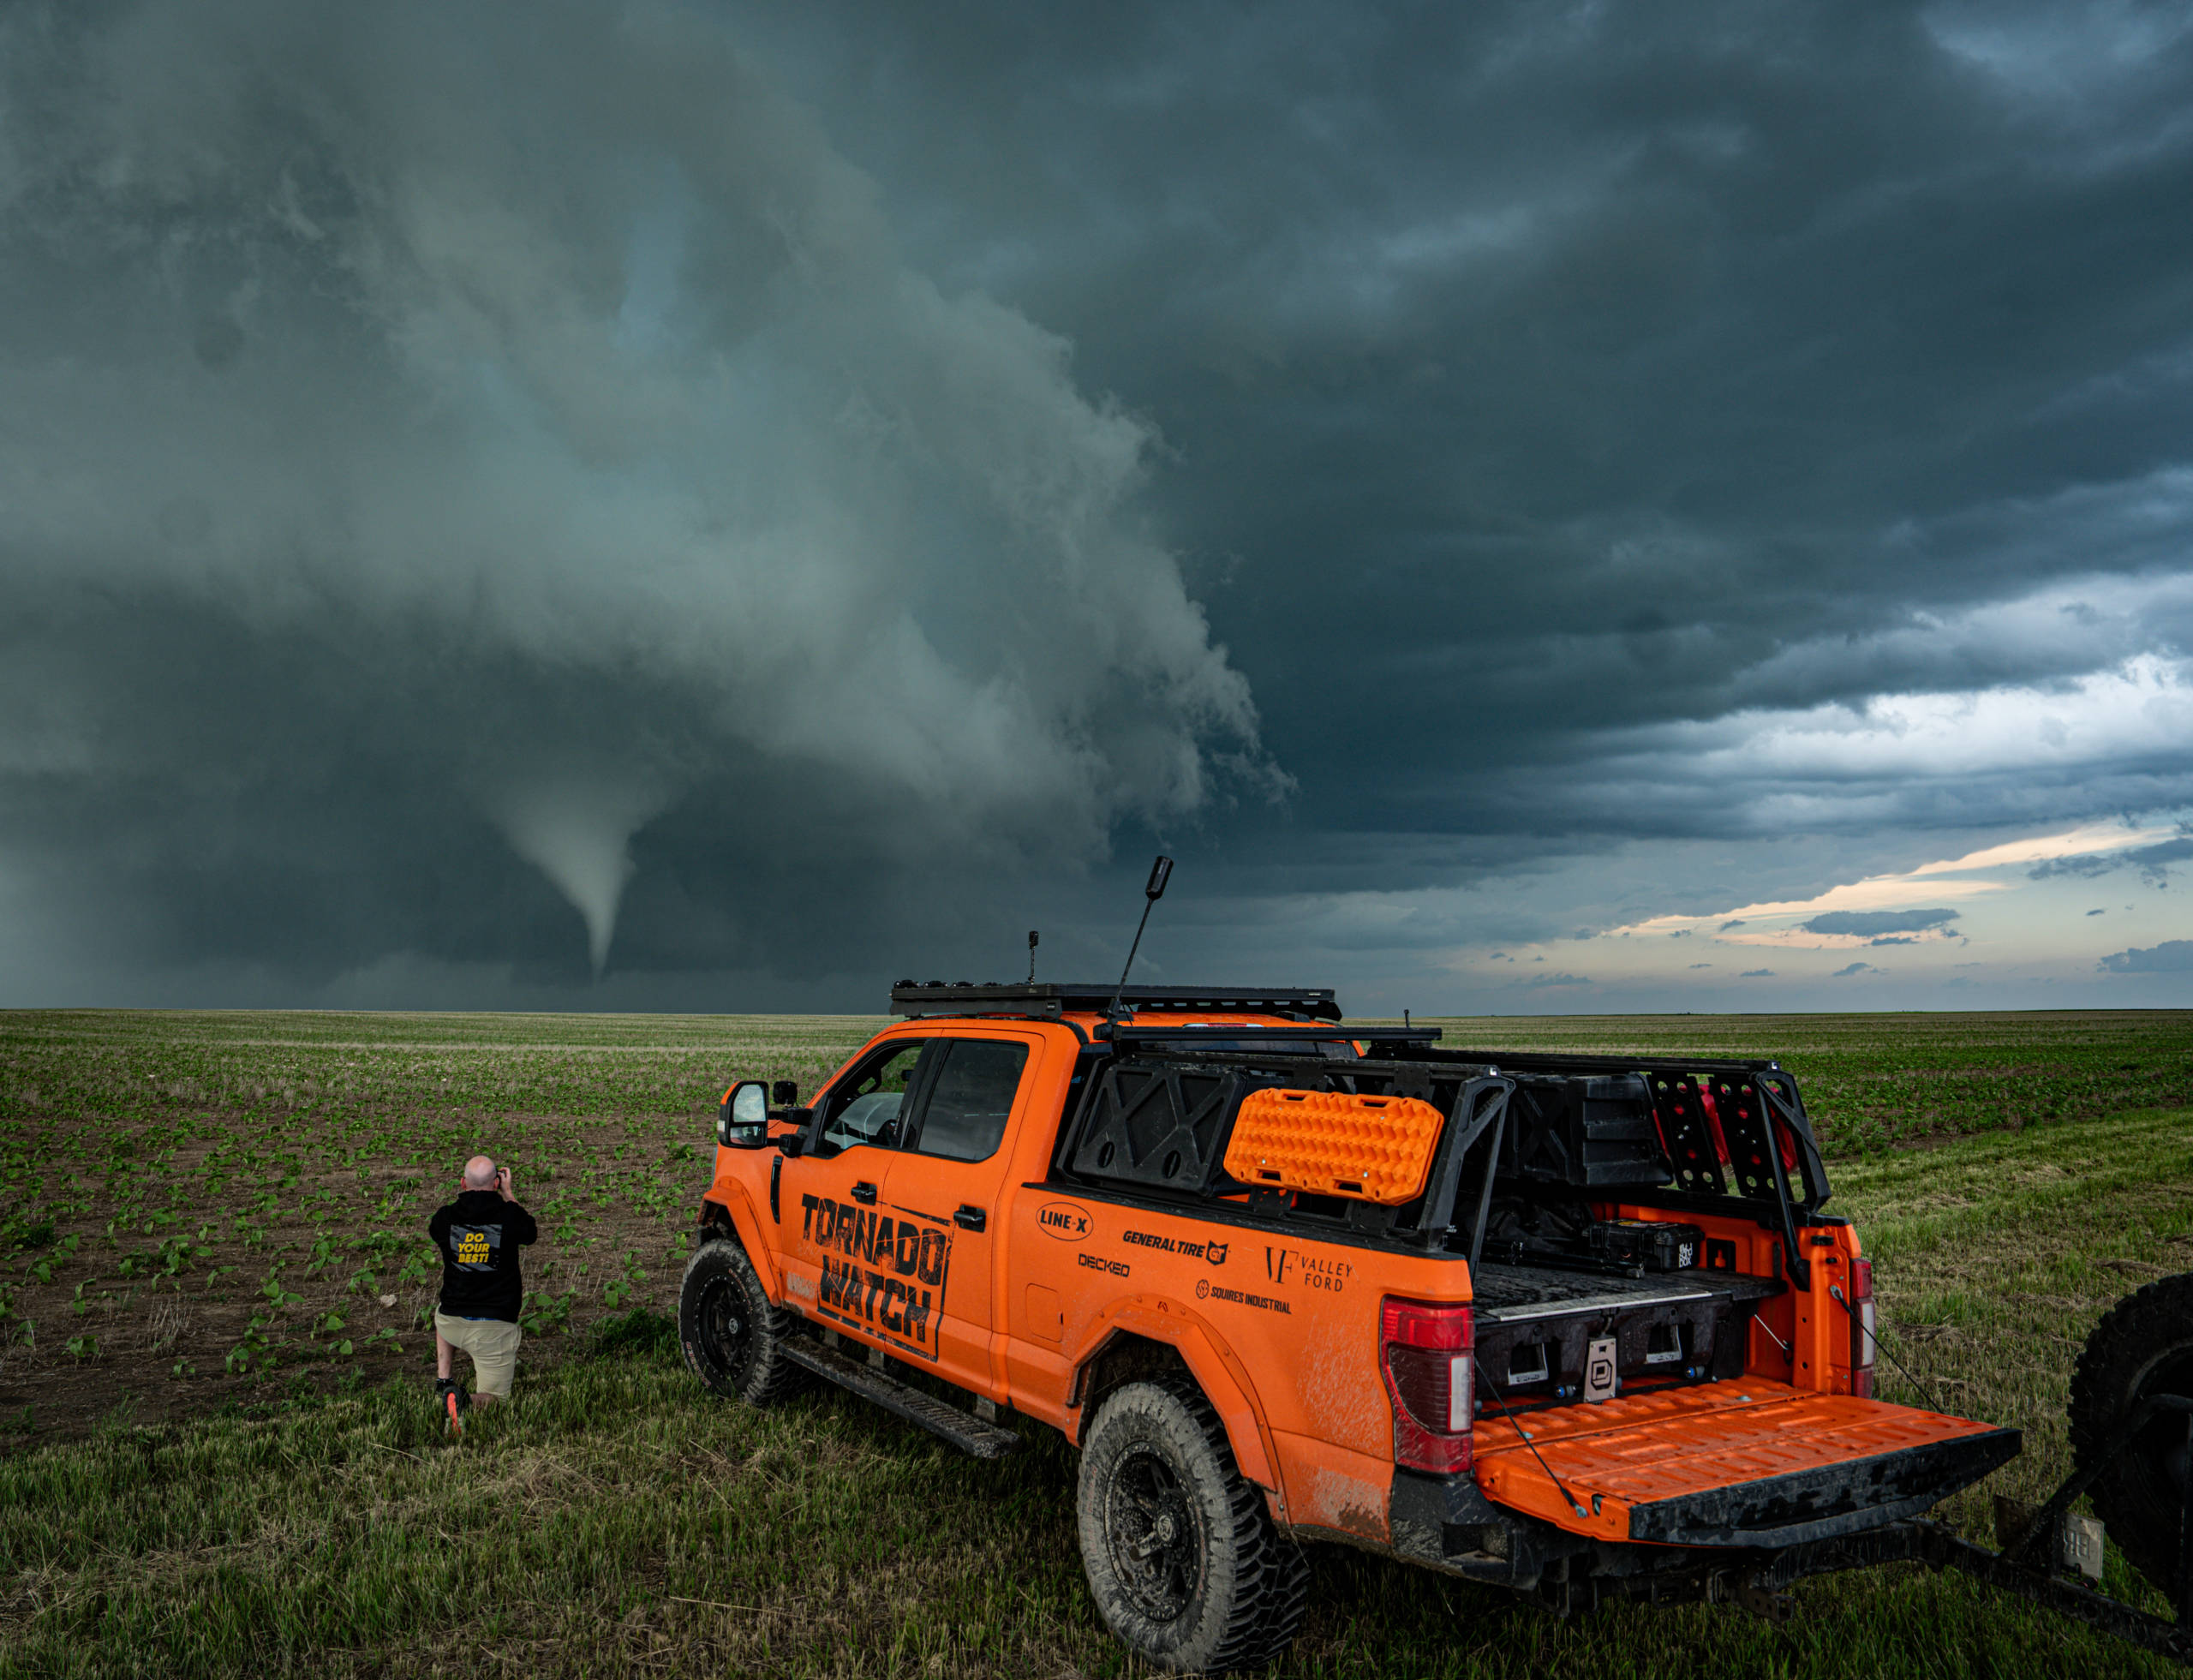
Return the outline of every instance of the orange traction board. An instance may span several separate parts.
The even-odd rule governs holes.
[[[1358,1198],[1377,1204],[1398,1206],[1423,1193],[1445,1117],[1433,1104],[1416,1098],[1269,1088],[1251,1093],[1240,1103],[1222,1163],[1227,1173],[1240,1183]]]
[[[1480,1414],[1475,1425],[1474,1477],[1489,1499],[1569,1531],[1600,1539],[1679,1545],[1781,1545],[1803,1543],[1917,1514],[2016,1456],[2020,1432],[1876,1401],[1794,1389],[1778,1382],[1745,1378],[1515,1415]]]

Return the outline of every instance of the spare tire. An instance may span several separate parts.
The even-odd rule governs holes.
[[[2082,1471],[2092,1465],[2145,1398],[2165,1392],[2193,1396],[2193,1273],[2158,1279],[2121,1301],[2105,1316],[2087,1341],[2073,1372],[2069,1414],[2075,1464]],[[2090,1491],[2094,1506],[2127,1559],[2164,1593],[2176,1597],[2184,1502],[2189,1474],[2193,1474],[2187,1414],[2166,1411],[2154,1417],[2118,1456],[2103,1468]]]

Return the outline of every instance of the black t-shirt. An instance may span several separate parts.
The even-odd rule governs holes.
[[[522,1206],[493,1191],[465,1190],[455,1202],[436,1211],[428,1227],[443,1259],[440,1311],[452,1317],[517,1322],[523,1295],[518,1248],[537,1240],[535,1219]]]

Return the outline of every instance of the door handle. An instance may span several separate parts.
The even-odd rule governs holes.
[[[956,1211],[953,1217],[955,1223],[965,1229],[975,1232],[983,1231],[986,1224],[986,1212],[984,1209],[964,1203]]]
[[[872,1205],[877,1200],[878,1188],[874,1183],[863,1181],[853,1182],[850,1193],[856,1200],[863,1204]]]

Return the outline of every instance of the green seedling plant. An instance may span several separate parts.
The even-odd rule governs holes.
[[[669,1348],[599,1359],[592,1331],[606,1317],[674,1311],[680,1267],[637,1264],[689,1253],[694,1209],[713,1163],[714,1104],[732,1077],[795,1079],[808,1097],[880,1022],[861,1018],[54,1013],[0,1013],[0,1266],[8,1392],[68,1381],[68,1405],[39,1404],[37,1443],[0,1445],[0,1555],[40,1572],[0,1619],[0,1673],[226,1673],[265,1665],[420,1672],[457,1651],[566,1671],[1110,1673],[1118,1663],[1088,1606],[1072,1543],[1072,1456],[1044,1445],[995,1468],[937,1457],[925,1438],[813,1393],[763,1416],[700,1396]],[[2193,1103],[2193,1021],[2182,1013],[1439,1021],[1449,1045],[1775,1055],[1796,1071],[1877,1271],[1885,1347],[1951,1404],[2026,1428],[2034,1492],[2069,1463],[2060,1418],[2070,1350],[2109,1302],[2148,1276],[2193,1265],[2193,1165],[2180,1165]],[[1289,1670],[1318,1676],[1903,1672],[2146,1673],[2120,1652],[1942,1578],[1866,1574],[1804,1589],[1800,1622],[1766,1630],[1722,1606],[1549,1621],[1366,1557],[1333,1553]],[[469,1437],[457,1480],[437,1484],[428,1390],[431,1340],[407,1330],[439,1277],[424,1226],[466,1157],[482,1151],[513,1165],[543,1240],[527,1257],[527,1353],[511,1410]],[[146,1285],[187,1288],[194,1339],[170,1360],[173,1403],[233,1417],[170,1414],[176,1437],[96,1435],[93,1422],[134,1378]],[[523,1584],[527,1646],[459,1578]],[[254,1545],[285,1559],[284,1585],[261,1592],[232,1562]],[[140,1256],[135,1302],[99,1298],[127,1256]],[[417,1523],[416,1534],[354,1521],[361,1499]],[[517,1476],[531,1492],[506,1519],[487,1492]],[[1945,1513],[1977,1538],[1993,1522],[1982,1500]],[[54,1324],[102,1344],[91,1358],[69,1353]]]

